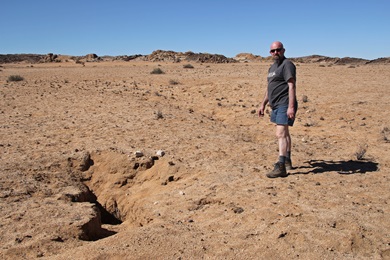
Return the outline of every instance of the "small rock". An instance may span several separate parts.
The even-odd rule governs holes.
[[[158,150],[156,153],[157,156],[162,157],[166,154],[165,153],[163,150]]]
[[[140,157],[144,156],[144,155],[142,151],[138,151],[134,152],[134,154],[136,157]]]
[[[89,152],[84,152],[81,157],[81,161],[79,165],[79,170],[82,171],[87,171],[90,167],[91,166],[93,165],[93,160],[91,160],[91,157]]]
[[[54,236],[56,237],[52,237],[51,240],[51,241],[60,242],[64,242],[64,240],[59,236]]]
[[[244,210],[244,209],[240,207],[235,207],[232,209],[234,213],[239,214],[245,211]]]
[[[282,232],[278,237],[278,238],[282,238],[286,236],[287,234],[287,232]]]

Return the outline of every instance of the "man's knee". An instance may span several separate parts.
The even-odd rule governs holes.
[[[276,136],[278,139],[283,138],[287,138],[289,133],[288,128],[288,126],[286,125],[277,125],[276,132]]]

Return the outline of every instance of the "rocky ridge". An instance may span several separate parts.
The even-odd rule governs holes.
[[[93,53],[82,56],[73,56],[49,53],[45,55],[41,54],[0,54],[0,64],[11,63],[18,63],[22,62],[31,63],[66,62],[73,62],[83,64],[87,62],[114,61],[140,61],[163,62],[186,62],[209,63],[213,63],[217,64],[222,63],[251,62],[271,61],[271,56],[265,57],[248,53],[239,53],[233,58],[229,58],[219,54],[199,53],[195,53],[190,51],[186,52],[180,52],[160,50],[157,50],[148,55],[143,55],[139,54],[133,55],[105,56],[99,56]],[[337,57],[330,57],[319,55],[309,55],[311,56],[297,57],[290,57],[290,59],[297,63],[316,63],[330,65],[353,65],[376,64],[390,64],[390,57],[384,57],[372,60],[358,58],[346,57],[341,58]]]

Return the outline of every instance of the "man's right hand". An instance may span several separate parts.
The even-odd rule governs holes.
[[[258,116],[260,117],[264,117],[264,107],[262,107],[259,109]]]

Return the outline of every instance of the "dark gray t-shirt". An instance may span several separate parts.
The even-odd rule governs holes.
[[[296,67],[291,61],[285,58],[280,64],[276,62],[269,68],[268,75],[267,80],[268,78],[268,95],[269,103],[272,109],[276,109],[279,105],[289,105],[289,88],[287,83],[289,79],[294,78],[296,81]]]

